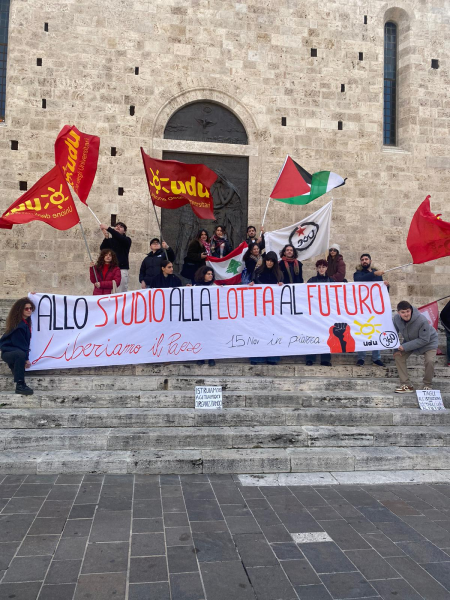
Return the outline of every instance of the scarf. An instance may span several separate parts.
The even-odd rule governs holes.
[[[210,248],[211,244],[205,241],[206,242],[200,242],[203,246],[208,256],[211,256],[211,252]]]
[[[291,270],[289,264],[294,264],[294,271],[295,275],[299,275],[299,267],[298,260],[294,258],[292,258],[282,257],[283,263],[284,261],[285,268],[290,280],[290,283],[293,283],[293,279]]]

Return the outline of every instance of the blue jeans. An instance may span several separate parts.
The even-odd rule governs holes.
[[[379,350],[376,350],[372,351],[372,361],[374,362],[377,360],[381,360],[381,353]],[[357,351],[358,359],[358,360],[362,360],[365,361],[366,351],[359,351],[358,353]]]

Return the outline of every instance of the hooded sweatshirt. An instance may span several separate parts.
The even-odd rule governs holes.
[[[394,326],[403,339],[402,346],[405,352],[412,352],[419,355],[423,354],[429,350],[437,349],[438,345],[438,335],[435,329],[428,322],[425,316],[420,313],[417,309],[413,307],[412,312],[411,319],[407,322],[402,319],[398,313],[393,317]]]

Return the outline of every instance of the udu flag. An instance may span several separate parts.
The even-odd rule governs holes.
[[[264,234],[266,252],[273,251],[278,254],[286,244],[291,244],[298,250],[298,257],[301,261],[326,253],[329,247],[330,228],[332,209],[332,200],[316,212],[306,217],[300,221],[294,224],[279,230],[268,232]]]

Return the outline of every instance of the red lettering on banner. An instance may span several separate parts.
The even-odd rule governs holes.
[[[308,303],[309,315],[313,314],[312,313],[311,300],[314,299],[311,288],[315,288],[318,286],[314,285],[307,285],[307,293]]]
[[[266,304],[272,305],[271,306],[271,313],[272,317],[275,313],[274,312],[274,296],[272,287],[265,287],[263,291],[263,313],[265,317],[266,315]],[[266,301],[266,293],[269,293],[270,298]]]
[[[385,307],[383,295],[382,290],[380,284],[376,284],[372,286],[371,285],[370,294],[372,307],[375,313],[378,314],[383,314],[385,311]],[[373,296],[374,289],[377,289],[378,291],[381,302],[381,310],[379,311],[376,310],[374,301]]]
[[[145,298],[141,292],[136,292],[136,298],[134,315],[135,323],[139,324],[143,323],[146,319],[147,309],[147,304]],[[139,298],[141,298],[144,304],[144,315],[142,319],[143,320],[138,320],[138,302]]]
[[[220,312],[220,291],[218,287],[217,292],[217,307],[218,319],[221,320],[227,320],[228,318],[227,316],[223,317],[221,317]]]
[[[338,289],[342,287],[341,285],[330,285],[329,287],[333,289],[334,289],[335,293],[336,306],[337,314],[340,315],[341,315],[341,313],[338,296]]]
[[[181,333],[173,333],[168,339],[168,348],[167,353],[173,355],[178,355],[182,352],[186,352],[190,353],[197,354],[202,348],[200,343],[194,344],[191,342],[183,342],[180,346],[178,342],[179,342],[181,337]]]
[[[163,321],[165,314],[165,296],[163,290],[158,288],[159,289],[154,290],[152,297],[152,307],[153,317],[154,321],[159,323],[159,322]],[[161,318],[159,319],[156,318],[155,305],[156,295],[159,291],[160,292],[162,299],[162,307]],[[150,292],[149,295],[150,297]]]
[[[366,300],[368,300],[370,296],[370,291],[368,286],[361,284],[358,289],[359,293],[360,312],[364,315],[364,311],[363,307],[365,306],[370,314],[372,314],[372,311],[366,302]],[[366,293],[363,299],[362,294],[362,293],[363,287]]]
[[[235,289],[234,288],[230,288],[227,293],[227,306],[229,318],[232,320],[236,319],[238,314],[238,302],[237,293]],[[235,307],[235,312],[234,316],[231,315],[229,298],[231,293],[234,293],[235,299],[234,297]]]
[[[318,288],[318,298],[320,314],[323,316],[329,316],[331,312],[331,308],[330,304],[328,286],[323,286],[319,285]],[[326,301],[328,312],[324,312],[322,308],[322,287],[325,287],[326,297]]]
[[[161,334],[159,338],[156,343],[157,344],[153,344],[149,351],[150,352],[155,356],[160,357],[163,349],[162,344],[162,343],[164,339],[164,334]]]
[[[104,327],[108,322],[108,316],[106,311],[101,305],[101,301],[105,299],[106,298],[102,297],[97,300],[97,304],[104,314],[105,316],[105,322],[102,324],[96,324],[95,327]]]
[[[356,291],[355,286],[350,286],[353,294],[354,310],[354,312],[351,312],[347,304],[347,292],[348,286],[344,285],[343,287],[344,297],[344,303],[345,309],[348,315],[353,316],[357,314],[358,310],[356,296]]]
[[[133,323],[134,309],[135,294],[136,293],[132,292],[130,316],[130,320],[129,323],[125,322],[125,312],[127,299],[127,295],[125,294],[123,299],[122,316],[122,321],[123,325],[128,326],[132,324]]]

